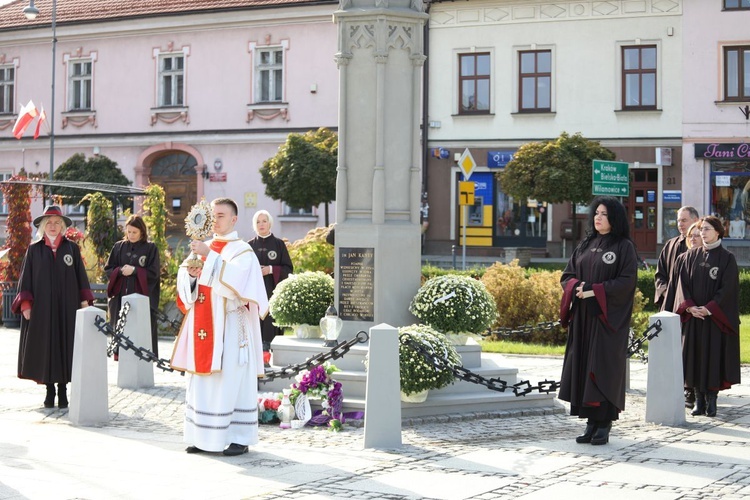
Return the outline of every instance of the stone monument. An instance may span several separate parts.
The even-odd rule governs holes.
[[[344,326],[341,337],[346,339],[377,324],[385,323],[398,327],[416,321],[408,311],[409,304],[419,287],[421,274],[420,219],[421,165],[420,130],[423,54],[423,28],[428,17],[420,0],[342,0],[333,16],[339,30],[336,60],[339,70],[339,147],[338,152],[335,248],[336,305]]]

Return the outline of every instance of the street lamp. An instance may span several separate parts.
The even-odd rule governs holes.
[[[52,19],[51,23],[52,31],[52,72],[51,95],[51,103],[50,114],[48,118],[50,126],[50,152],[49,175],[49,180],[52,180],[54,169],[54,152],[55,130],[55,83],[56,49],[57,38],[56,37],[56,0],[52,0]],[[39,11],[34,4],[34,0],[29,0],[29,5],[22,10],[28,20],[34,20],[39,15]]]

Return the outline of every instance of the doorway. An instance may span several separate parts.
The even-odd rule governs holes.
[[[171,152],[157,158],[151,166],[150,182],[161,186],[165,192],[165,200],[168,217],[167,234],[172,235],[184,235],[184,220],[190,209],[197,201],[197,176],[195,168],[198,161],[192,156],[183,152]]]
[[[630,194],[628,198],[623,200],[629,217],[631,237],[636,246],[638,254],[643,258],[656,258],[657,226],[657,209],[658,169],[631,169],[629,173],[630,177]]]

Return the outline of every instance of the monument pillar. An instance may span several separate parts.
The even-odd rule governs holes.
[[[428,18],[421,0],[342,0],[333,18],[338,25],[338,49],[336,60],[339,70],[339,138],[336,205],[335,257],[336,305],[344,324],[341,339],[351,338],[359,331],[381,323],[401,326],[413,323],[415,319],[408,311],[409,303],[420,286],[421,270],[421,238],[419,217],[421,182],[421,162],[420,131],[423,53],[423,27]]]

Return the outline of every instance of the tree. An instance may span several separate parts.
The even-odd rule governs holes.
[[[292,208],[300,208],[325,204],[325,225],[329,225],[329,216],[328,203],[335,200],[338,139],[335,133],[326,128],[321,128],[316,131],[310,131],[304,134],[289,134],[285,143],[279,147],[277,154],[264,162],[260,170],[262,181],[266,187],[265,194],[273,199],[284,201]]]
[[[599,142],[586,139],[579,133],[570,136],[564,131],[557,139],[548,141],[527,143],[520,147],[506,167],[500,178],[503,189],[507,194],[521,200],[530,198],[551,203],[571,202],[575,204],[588,204],[592,198],[592,163],[593,159],[606,160],[615,160],[615,153],[599,144]],[[578,238],[575,218],[576,214],[573,209],[573,237],[574,243]]]
[[[88,193],[81,201],[90,203],[87,215],[87,239],[92,244],[97,261],[97,278],[101,283],[106,282],[106,277],[104,270],[110,252],[116,241],[122,236],[116,223],[112,210],[112,203],[101,193]]]
[[[103,155],[98,155],[87,158],[81,153],[76,153],[63,163],[54,171],[53,180],[65,181],[90,182],[128,186],[132,183],[122,172],[114,161]],[[63,188],[53,188],[51,193],[64,197],[66,204],[73,205],[81,203],[86,195],[86,190]]]

